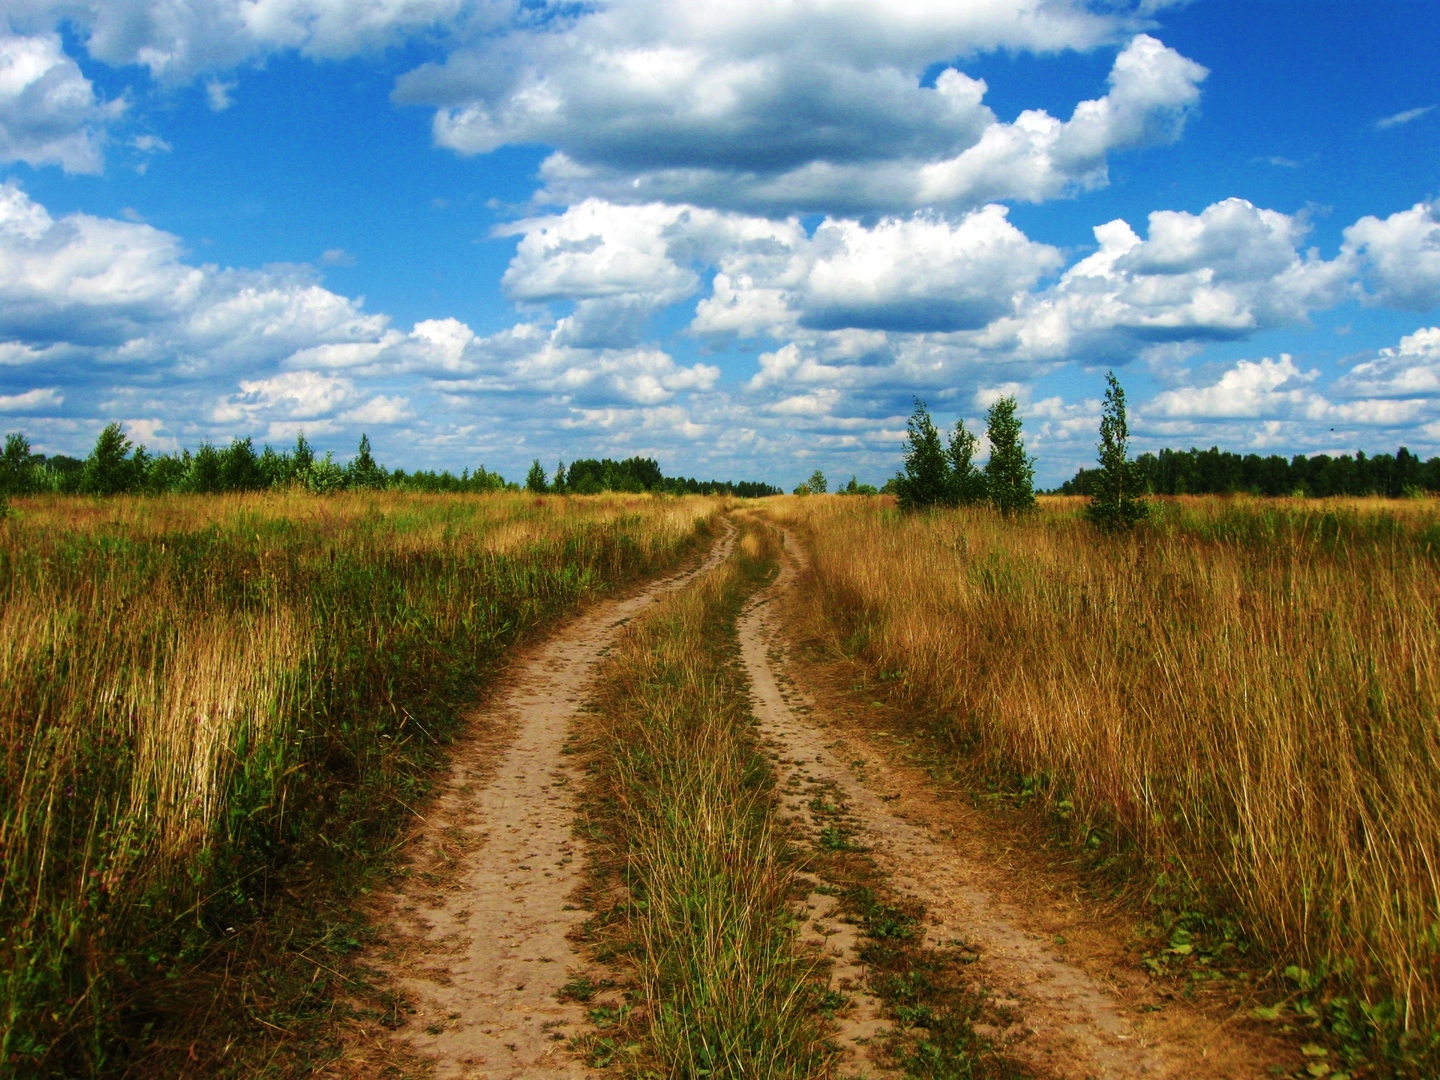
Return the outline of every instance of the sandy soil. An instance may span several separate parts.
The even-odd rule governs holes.
[[[1295,1049],[1238,1027],[1234,1017],[1215,1016],[1173,998],[1131,965],[1117,925],[1089,920],[1082,902],[1055,895],[1024,861],[998,857],[993,844],[972,842],[982,829],[977,814],[957,801],[936,802],[923,771],[889,759],[843,719],[816,709],[816,700],[789,677],[783,607],[804,566],[804,552],[786,536],[787,557],[779,578],[742,616],[740,632],[742,656],[753,685],[756,716],[777,757],[780,784],[794,822],[805,826],[804,799],[792,797],[814,785],[835,785],[863,830],[860,837],[897,889],[923,902],[928,912],[927,943],[939,947],[960,939],[980,957],[968,970],[999,1003],[1021,1012],[1025,1022],[1009,1051],[1044,1074],[1067,1078],[1108,1077],[1263,1078],[1276,1063],[1295,1066]],[[879,1025],[877,1003],[862,993],[841,1020],[840,1042],[850,1044],[845,1072],[876,1068],[867,1058],[867,1043]],[[855,985],[863,968],[854,960],[855,938],[825,918],[827,897],[811,894],[815,927],[836,960],[835,978]]]
[[[582,967],[566,936],[589,914],[573,904],[583,865],[583,847],[574,835],[576,772],[567,765],[566,742],[572,720],[584,703],[597,663],[621,626],[659,598],[721,562],[733,547],[734,529],[727,523],[727,532],[698,567],[653,584],[630,598],[601,603],[578,617],[516,663],[500,692],[472,718],[473,737],[460,745],[443,788],[412,845],[411,871],[394,894],[379,898],[377,922],[387,927],[383,948],[399,994],[410,1002],[406,1025],[394,1036],[429,1062],[435,1077],[498,1078],[582,1077],[587,1071],[568,1045],[585,1017],[582,1006],[559,1000],[559,991]]]

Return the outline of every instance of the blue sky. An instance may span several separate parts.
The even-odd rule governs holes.
[[[408,467],[487,467],[519,475],[531,460],[650,453],[671,473],[796,482],[813,469],[878,482],[895,470],[912,397],[924,397],[943,421],[977,421],[998,394],[1017,394],[1041,481],[1053,484],[1093,457],[1103,372],[1114,367],[1128,391],[1137,447],[1209,445],[1271,453],[1440,449],[1440,74],[1440,4],[1235,3],[1218,0],[915,0],[548,3],[471,0],[0,0],[0,423],[50,452],[83,453],[112,418],[155,450],[239,437],[288,444],[298,431],[345,456],[365,430],[383,461]]]

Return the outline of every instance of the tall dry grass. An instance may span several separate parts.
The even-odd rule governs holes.
[[[600,674],[601,713],[589,738],[593,775],[587,791],[587,814],[593,837],[592,856],[600,878],[623,890],[620,901],[596,920],[602,950],[624,955],[638,984],[636,1007],[618,1042],[637,1035],[640,1053],[624,1062],[630,1075],[657,1077],[795,1078],[825,1075],[829,1056],[816,1006],[821,988],[811,979],[815,960],[800,955],[790,904],[795,857],[775,813],[774,778],[747,713],[746,683],[733,658],[733,625],[739,606],[774,565],[774,540],[748,524],[732,559],[667,599],[626,630]],[[595,1048],[602,1060],[615,1049],[613,1031]]]
[[[955,739],[997,773],[1029,777],[1085,834],[1108,835],[1242,919],[1250,937],[1268,947],[1307,993],[1328,1005],[1335,1023],[1367,1025],[1401,1057],[1433,1059],[1440,992],[1440,510],[1434,502],[1178,499],[1158,504],[1152,524],[1125,538],[1102,537],[1078,518],[1079,500],[1047,500],[1034,516],[1009,522],[981,509],[902,517],[880,500],[809,498],[780,502],[772,514],[801,532],[813,557],[812,597],[841,647],[890,678],[899,691],[953,717]]]
[[[0,527],[0,1074],[93,1075],[116,1069],[165,1029],[165,988],[248,923],[265,918],[277,893],[385,852],[401,814],[418,799],[477,682],[520,630],[618,582],[672,563],[686,551],[720,507],[718,500],[634,497],[424,496],[388,494],[317,499],[301,495],[21,500]]]

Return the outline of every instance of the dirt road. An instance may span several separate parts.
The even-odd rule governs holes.
[[[741,654],[753,687],[755,714],[776,758],[779,784],[792,821],[804,831],[817,828],[806,809],[810,791],[838,791],[870,851],[894,888],[919,900],[927,909],[926,943],[939,947],[959,939],[979,954],[969,971],[985,990],[1023,1015],[1009,1051],[1043,1074],[1079,1080],[1090,1077],[1263,1077],[1276,1059],[1249,1039],[1236,1037],[1221,1021],[1172,1003],[1160,1011],[1133,973],[1107,972],[1103,963],[1086,963],[1081,949],[1002,897],[1006,880],[1016,873],[964,845],[951,828],[931,829],[917,789],[928,787],[920,777],[900,775],[834,718],[815,711],[814,700],[784,675],[785,633],[780,611],[804,564],[804,551],[787,535],[785,562],[778,580],[751,604],[739,622]],[[809,897],[815,931],[826,937],[835,962],[834,978],[862,986],[855,931],[826,917],[834,899],[817,892]],[[875,1071],[866,1043],[878,1027],[879,1006],[869,995],[852,993],[853,1009],[840,1018],[842,1044],[849,1043],[847,1072]]]
[[[600,659],[624,622],[729,556],[737,532],[727,521],[725,534],[700,565],[624,599],[597,605],[517,662],[494,701],[475,717],[476,737],[459,748],[448,779],[417,839],[411,874],[380,906],[376,921],[387,926],[394,982],[415,1008],[394,1038],[427,1060],[436,1077],[519,1078],[582,1077],[588,1071],[568,1047],[586,1019],[581,1005],[560,1001],[560,990],[583,966],[566,937],[588,913],[573,906],[585,855],[574,835],[576,774],[567,764],[566,741]],[[780,577],[747,607],[739,623],[740,651],[753,688],[754,711],[775,760],[784,809],[800,831],[819,828],[805,809],[814,791],[835,792],[892,888],[925,904],[927,944],[940,947],[960,941],[977,956],[970,968],[978,985],[1021,1022],[995,1035],[1040,1075],[1077,1080],[1093,1077],[1264,1077],[1276,1050],[1237,1034],[1221,1019],[1167,1000],[1161,1007],[1143,976],[1114,962],[1124,948],[1105,948],[1106,929],[1085,924],[1084,911],[1073,911],[1059,934],[1053,913],[1026,906],[1015,868],[966,840],[964,811],[951,806],[937,819],[924,774],[879,755],[839,718],[814,711],[814,701],[790,679],[783,607],[803,571],[804,555],[789,537]],[[832,954],[832,984],[851,1000],[838,1018],[842,1076],[884,1075],[873,1042],[889,1025],[867,987],[858,928],[835,916],[835,892],[816,880],[806,936]]]
[[[566,738],[572,719],[585,700],[598,661],[622,625],[664,595],[728,558],[736,532],[726,521],[725,532],[699,566],[656,583],[629,598],[601,603],[567,625],[512,669],[503,691],[473,719],[477,737],[459,747],[442,794],[436,800],[417,840],[412,872],[397,892],[379,903],[391,928],[387,945],[396,957],[396,988],[417,1007],[397,1037],[433,1063],[433,1076],[486,1079],[581,1077],[586,1071],[567,1047],[584,1010],[557,997],[578,961],[566,936],[587,914],[570,903],[583,867],[583,852],[572,833],[575,816],[572,788],[579,778],[567,765]]]

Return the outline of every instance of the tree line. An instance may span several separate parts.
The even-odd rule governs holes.
[[[1113,372],[1108,372],[1099,430],[1096,467],[1083,467],[1057,490],[1059,494],[1087,496],[1085,516],[1104,532],[1126,530],[1148,516],[1147,495],[1251,493],[1266,496],[1366,496],[1407,497],[1440,490],[1440,457],[1423,461],[1403,446],[1393,455],[1283,456],[1238,455],[1217,449],[1164,450],[1131,458],[1125,395]],[[1025,453],[1016,401],[1012,396],[995,402],[987,415],[987,435],[992,455],[982,469],[972,461],[978,440],[961,419],[943,442],[923,401],[918,400],[908,422],[902,470],[883,490],[895,492],[902,509],[987,503],[1008,516],[1034,508],[1033,459]]]
[[[118,422],[104,428],[86,459],[36,453],[24,433],[8,433],[0,457],[0,508],[8,497],[42,493],[99,495],[183,493],[214,494],[296,488],[321,495],[344,490],[399,490],[432,493],[480,493],[523,488],[482,466],[461,472],[388,469],[376,461],[367,435],[362,435],[355,456],[345,465],[334,460],[333,450],[319,454],[302,433],[292,448],[277,450],[266,444],[257,451],[252,438],[234,439],[224,448],[205,443],[192,453],[187,449],[175,454],[153,454],[131,440]],[[760,482],[699,481],[686,477],[665,478],[656,459],[635,457],[621,461],[582,459],[560,468],[552,482],[536,461],[524,487],[529,490],[579,494],[619,491],[755,496],[779,493],[779,489]]]
[[[686,477],[664,477],[657,461],[653,458],[635,456],[627,459],[578,459],[567,466],[562,460],[552,476],[548,475],[538,459],[534,460],[526,477],[525,489],[537,493],[547,492],[561,494],[593,494],[605,491],[666,494],[733,495],[752,498],[780,494],[781,489],[760,481],[702,481]]]
[[[1239,454],[1218,449],[1165,450],[1140,454],[1134,461],[1144,493],[1158,495],[1247,493],[1265,496],[1383,496],[1397,498],[1424,491],[1440,492],[1440,456],[1424,461],[1403,446],[1394,454],[1317,455],[1285,457],[1278,455]],[[1073,478],[1062,483],[1057,493],[1069,495],[1091,495],[1102,470],[1082,467]]]

